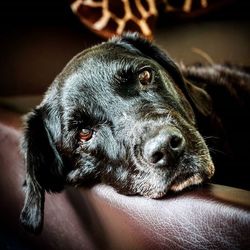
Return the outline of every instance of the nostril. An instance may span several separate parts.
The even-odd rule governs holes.
[[[178,149],[182,148],[183,141],[183,137],[182,136],[174,135],[173,135],[170,140],[169,144],[170,148],[174,150],[178,150]]]
[[[184,151],[185,147],[185,141],[184,137],[180,134],[174,134],[176,135],[172,135],[169,141],[169,142],[168,146],[170,151],[173,155],[176,158],[180,156]]]
[[[151,162],[154,164],[158,163],[158,162],[164,158],[164,154],[163,153],[159,151],[160,152],[155,152],[151,157]]]

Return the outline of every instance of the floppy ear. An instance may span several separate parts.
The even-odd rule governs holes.
[[[43,213],[44,207],[45,191],[53,191],[51,192],[60,191],[63,187],[63,164],[60,156],[56,148],[53,136],[53,132],[51,127],[48,127],[48,119],[52,118],[48,116],[44,107],[40,107],[29,113],[26,119],[26,127],[23,138],[22,149],[24,156],[26,168],[26,179],[24,184],[25,196],[25,203],[20,216],[21,224],[29,231],[35,233],[40,233],[43,225]]]
[[[149,41],[141,37],[140,37],[138,33],[127,33],[126,35],[120,38],[114,38],[112,41],[120,43],[126,46],[126,44],[131,46],[132,44],[132,49],[136,49],[140,53],[151,58],[160,64],[170,75],[174,81],[176,85],[180,88],[185,96],[192,106],[198,109],[204,116],[209,115],[212,109],[211,106],[211,100],[210,96],[206,92],[206,91],[190,83],[185,81],[179,68],[175,63],[165,52],[155,45]]]

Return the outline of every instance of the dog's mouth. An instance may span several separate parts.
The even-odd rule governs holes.
[[[137,192],[135,192],[141,194],[140,195],[154,199],[159,199],[164,197],[168,195],[169,192],[179,192],[187,189],[193,187],[197,186],[206,182],[210,179],[210,176],[205,173],[207,172],[195,172],[197,171],[188,173],[187,172],[183,173],[180,172],[171,177],[166,176],[162,178],[157,179],[157,175],[151,175],[151,179],[146,179],[142,178],[143,182],[142,184],[140,181],[138,185],[138,181],[136,187]]]
[[[198,185],[204,182],[204,177],[203,179],[199,173],[197,173],[188,177],[184,177],[181,175],[176,177],[170,186],[169,190],[176,192],[182,191],[183,190],[188,187]]]
[[[211,179],[214,174],[214,168],[213,164],[210,164],[208,168],[204,171],[196,173],[189,173],[188,175],[182,174],[177,175],[173,180],[169,187],[169,190],[176,192],[178,192],[183,190],[188,187],[195,186],[203,183]]]
[[[158,191],[156,187],[153,189],[148,190],[143,192],[138,192],[142,195],[153,199],[159,199],[164,197],[171,191],[175,192],[179,192],[185,190],[186,188],[195,186],[200,184],[204,182],[206,180],[200,174],[196,173],[197,174],[189,175],[190,176],[184,175],[180,175],[175,178],[174,179],[170,184],[165,184],[163,188],[163,185],[158,187]]]

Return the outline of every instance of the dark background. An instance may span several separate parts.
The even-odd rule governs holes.
[[[14,96],[35,96],[43,94],[49,85],[64,66],[74,55],[83,49],[103,40],[87,30],[72,13],[69,5],[70,1],[60,0],[45,0],[41,1],[15,0],[0,2],[0,46],[1,50],[0,65],[0,73],[1,77],[0,90],[0,101],[7,98],[10,101],[14,100]],[[198,48],[207,53],[215,62],[219,63],[229,61],[240,64],[245,64],[250,65],[249,53],[250,55],[249,39],[250,35],[249,26],[250,1],[242,1],[233,2],[228,6],[205,15],[195,18],[177,20],[166,15],[162,15],[156,26],[155,33],[155,41],[162,47],[169,52],[172,57],[178,62],[191,63],[198,61],[204,61],[204,59],[192,51],[193,48]]]

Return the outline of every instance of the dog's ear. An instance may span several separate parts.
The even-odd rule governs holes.
[[[132,49],[136,49],[140,53],[145,56],[151,58],[160,64],[170,75],[174,81],[181,90],[186,97],[188,101],[204,115],[206,116],[210,113],[212,109],[210,96],[205,91],[198,87],[185,80],[184,79],[180,70],[176,63],[162,50],[158,47],[149,41],[143,38],[137,33],[128,33],[120,38],[115,38],[111,40],[128,46]]]
[[[24,157],[26,168],[26,179],[24,184],[25,196],[25,203],[20,216],[21,223],[25,228],[27,230],[34,233],[40,233],[43,225],[43,211],[44,207],[45,191],[53,192],[60,191],[63,187],[62,177],[63,167],[62,160],[56,148],[54,139],[58,130],[58,125],[54,124],[58,118],[54,117],[50,117],[52,113],[48,114],[48,110],[43,107],[39,107],[27,115],[26,120],[26,126],[21,147]],[[55,128],[53,131],[53,125]]]
[[[207,116],[211,114],[212,112],[212,100],[209,94],[203,89],[193,84],[189,81],[185,79],[186,88],[187,88],[189,96],[191,97],[193,103],[198,110],[205,116]]]

